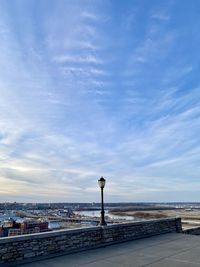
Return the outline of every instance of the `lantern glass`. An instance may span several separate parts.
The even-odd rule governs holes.
[[[100,188],[104,188],[105,186],[106,181],[102,176],[98,181],[99,186]]]

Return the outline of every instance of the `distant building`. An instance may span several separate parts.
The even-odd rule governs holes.
[[[26,221],[17,223],[17,222],[12,219],[9,220],[4,222],[0,229],[0,236],[11,236],[36,233],[42,232],[49,231],[48,226],[48,222],[34,221]]]
[[[74,214],[71,208],[67,207],[69,208],[66,207],[63,211],[63,208],[62,210],[58,210],[58,215],[65,217],[70,217],[74,215]]]
[[[48,231],[48,222],[44,222],[30,221],[26,221],[22,223],[21,224],[21,229],[23,232],[28,234],[29,233],[34,232],[35,229],[35,232],[41,232]]]
[[[21,235],[22,233],[21,229],[17,229],[11,228],[12,229],[8,229],[8,236],[12,236]]]

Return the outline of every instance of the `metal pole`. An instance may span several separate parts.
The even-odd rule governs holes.
[[[101,188],[101,218],[100,225],[106,225],[105,219],[104,215],[105,215],[104,207],[103,192],[103,188]]]

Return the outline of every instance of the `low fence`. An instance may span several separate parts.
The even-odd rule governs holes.
[[[116,243],[162,234],[173,232],[182,232],[181,222],[181,218],[170,218],[166,219],[153,220],[138,222],[133,222],[117,224],[102,227],[100,226],[67,230],[59,230],[50,232],[33,234],[21,236],[0,238],[0,266],[14,266],[22,263],[35,261],[42,259],[84,250]]]

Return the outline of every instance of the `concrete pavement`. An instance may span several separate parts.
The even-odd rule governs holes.
[[[173,233],[174,234],[165,234],[148,238],[126,242],[123,243],[81,252],[40,261],[22,265],[20,266],[29,267],[100,267],[126,267],[130,266],[137,267],[141,266],[156,267],[191,267],[200,266],[200,236],[196,236]]]

